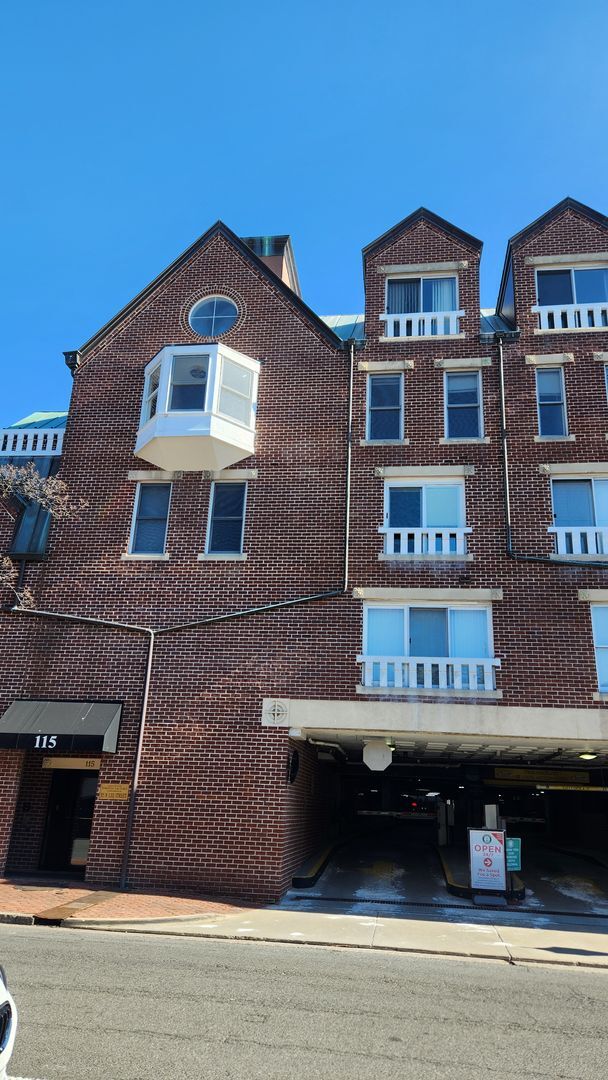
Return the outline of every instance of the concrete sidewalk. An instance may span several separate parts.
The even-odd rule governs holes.
[[[353,914],[275,908],[247,909],[232,914],[218,913],[206,918],[184,917],[167,920],[139,921],[91,919],[72,917],[61,922],[64,927],[222,939],[233,939],[391,950],[423,954],[498,959],[509,963],[534,962],[608,969],[608,924],[597,919],[583,926],[564,920],[537,919],[530,925],[514,916],[498,918],[490,913],[472,913],[454,912],[433,918],[402,914],[386,916],[361,903],[361,913]]]

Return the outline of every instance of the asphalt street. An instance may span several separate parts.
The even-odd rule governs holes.
[[[314,1080],[452,1080],[537,1080],[595,1080],[608,1074],[608,973],[434,957],[313,946],[207,940],[3,925],[0,929],[0,955],[20,1012],[19,1042],[8,1074],[39,1080]]]

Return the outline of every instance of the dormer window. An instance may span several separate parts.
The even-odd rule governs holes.
[[[608,327],[608,267],[561,267],[557,269],[538,270],[536,275],[538,304],[532,310],[539,315],[539,329],[546,330],[594,329]]]
[[[259,362],[224,345],[210,344],[203,353],[197,346],[168,346],[150,361],[146,370],[140,425],[135,450],[137,455],[165,470],[195,471],[223,469],[249,456],[255,449],[255,415]]]
[[[458,317],[464,313],[458,310],[458,298],[457,277],[453,275],[422,275],[388,278],[386,285],[386,312],[379,318],[386,323],[386,338],[398,338],[432,336],[451,336],[459,333]]]

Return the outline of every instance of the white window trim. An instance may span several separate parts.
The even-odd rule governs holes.
[[[549,304],[541,305],[539,301],[538,274],[544,271],[549,272],[557,269],[563,272],[569,271],[571,280],[572,300],[567,303],[578,306],[587,302],[577,300],[576,295],[576,288],[575,271],[608,269],[608,254],[594,262],[589,261],[589,256],[584,257],[585,261],[576,264],[571,256],[568,261],[558,265],[539,265],[535,270],[535,285],[536,307],[558,307],[560,304]],[[585,329],[585,327],[571,328],[556,328],[562,332],[575,329]],[[597,304],[608,303],[608,298],[604,300],[588,302]],[[595,327],[591,329],[602,329],[608,333],[608,327]]]
[[[129,558],[140,560],[158,560],[169,557],[166,551],[169,521],[171,511],[173,492],[173,484],[171,481],[152,479],[148,480],[137,482],[130,529],[127,553],[126,554]],[[151,482],[165,484],[169,484],[169,496],[162,552],[141,553],[133,551],[133,546],[142,486]]]
[[[237,351],[222,343],[206,343],[202,340],[199,344],[166,346],[150,360],[144,369],[144,386],[140,414],[140,431],[157,420],[160,415],[180,416],[191,415],[199,416],[203,413],[215,414],[230,423],[241,427],[248,432],[255,429],[260,362]],[[208,368],[205,405],[204,409],[188,410],[170,410],[169,405],[174,359],[183,356],[208,356]],[[251,415],[249,424],[219,412],[218,406],[222,375],[223,363],[224,358],[232,360],[237,365],[250,371],[253,377],[252,382]],[[157,409],[153,418],[145,419],[146,395],[149,376],[158,364],[162,365],[158,392]]]
[[[534,439],[544,441],[554,441],[563,440],[574,441],[574,438],[570,436],[565,383],[563,365],[555,365],[542,370],[558,370],[560,377],[564,418],[564,433],[561,435],[543,435],[541,432],[540,407],[539,386],[538,382],[539,368],[535,372],[535,381],[538,434]],[[556,403],[547,403],[550,404],[558,404]]]
[[[459,491],[459,514],[461,521],[456,525],[448,526],[444,528],[466,528],[466,501],[464,480],[459,478],[446,476],[447,477],[421,477],[419,481],[415,477],[401,478],[395,477],[386,479],[384,485],[384,525],[389,527],[390,490],[396,488],[422,489],[421,522],[419,528],[428,528],[426,521],[426,489],[430,487],[447,486],[456,487]]]
[[[399,388],[400,432],[399,439],[393,440],[379,440],[370,438],[371,424],[371,385],[374,374],[367,374],[366,399],[366,436],[364,442],[365,445],[401,444],[405,441],[405,413],[404,390],[404,378],[402,372],[394,372],[390,374],[399,379]]]
[[[478,388],[479,434],[478,436],[450,437],[448,427],[448,380],[451,375],[460,373],[467,374],[471,374],[471,369],[459,369],[444,370],[443,379],[444,415],[444,440],[449,443],[478,442],[485,441],[484,413],[483,392],[483,382],[481,369],[477,369],[473,372],[477,377]]]
[[[368,655],[368,611],[373,610],[381,610],[391,608],[404,611],[404,657],[410,657],[409,646],[410,609],[420,607],[441,609],[447,611],[447,630],[448,650],[447,659],[460,659],[452,656],[450,652],[450,626],[449,611],[454,610],[484,610],[487,614],[486,622],[488,654],[489,659],[495,658],[494,647],[492,609],[491,603],[473,603],[465,601],[460,602],[426,601],[420,602],[411,601],[404,603],[385,603],[378,601],[364,603],[362,613],[362,655]],[[420,687],[419,692],[425,693]]]
[[[600,681],[598,659],[598,650],[602,649],[608,652],[608,646],[597,646],[595,639],[595,634],[593,622],[593,610],[596,608],[607,608],[608,604],[604,603],[590,603],[590,615],[592,636],[594,651],[594,660],[596,668],[597,692],[594,696],[594,699],[604,700],[608,695],[608,687],[601,688]]]
[[[453,270],[431,271],[423,271],[417,272],[411,270],[407,272],[395,272],[387,273],[385,279],[385,289],[384,312],[387,313],[388,299],[388,288],[389,282],[400,280],[413,280],[420,279],[420,301],[422,304],[423,280],[431,280],[451,278],[455,279],[456,283],[456,305],[454,309],[454,313],[460,310],[459,301],[459,275],[457,271]],[[433,314],[433,312],[423,312],[422,307],[419,312],[415,312],[410,314]],[[441,335],[431,335],[438,338]]]
[[[591,484],[593,509],[594,517],[596,517],[595,492],[595,482],[598,480],[608,480],[608,472],[604,476],[600,475],[588,475],[580,474],[571,477],[563,476],[553,476],[550,481],[551,497],[551,506],[552,522],[555,526],[554,486],[554,483],[566,480],[578,481],[580,482],[589,481]],[[601,528],[605,526],[598,526],[595,522],[593,525],[585,526],[591,528]],[[606,555],[601,557],[606,560]],[[559,526],[565,528],[569,526]]]
[[[242,561],[246,555],[244,551],[244,540],[248,490],[248,485],[246,481],[227,478],[217,481],[213,481],[211,485],[208,510],[204,552],[197,557],[200,561],[206,560],[225,561],[235,560]],[[240,547],[239,552],[209,552],[211,533],[216,483],[238,483],[244,486],[243,508]]]

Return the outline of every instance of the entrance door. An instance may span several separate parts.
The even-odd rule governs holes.
[[[67,770],[55,770],[51,782],[44,844],[40,868],[44,870],[83,873],[87,860],[98,776],[98,772]]]

